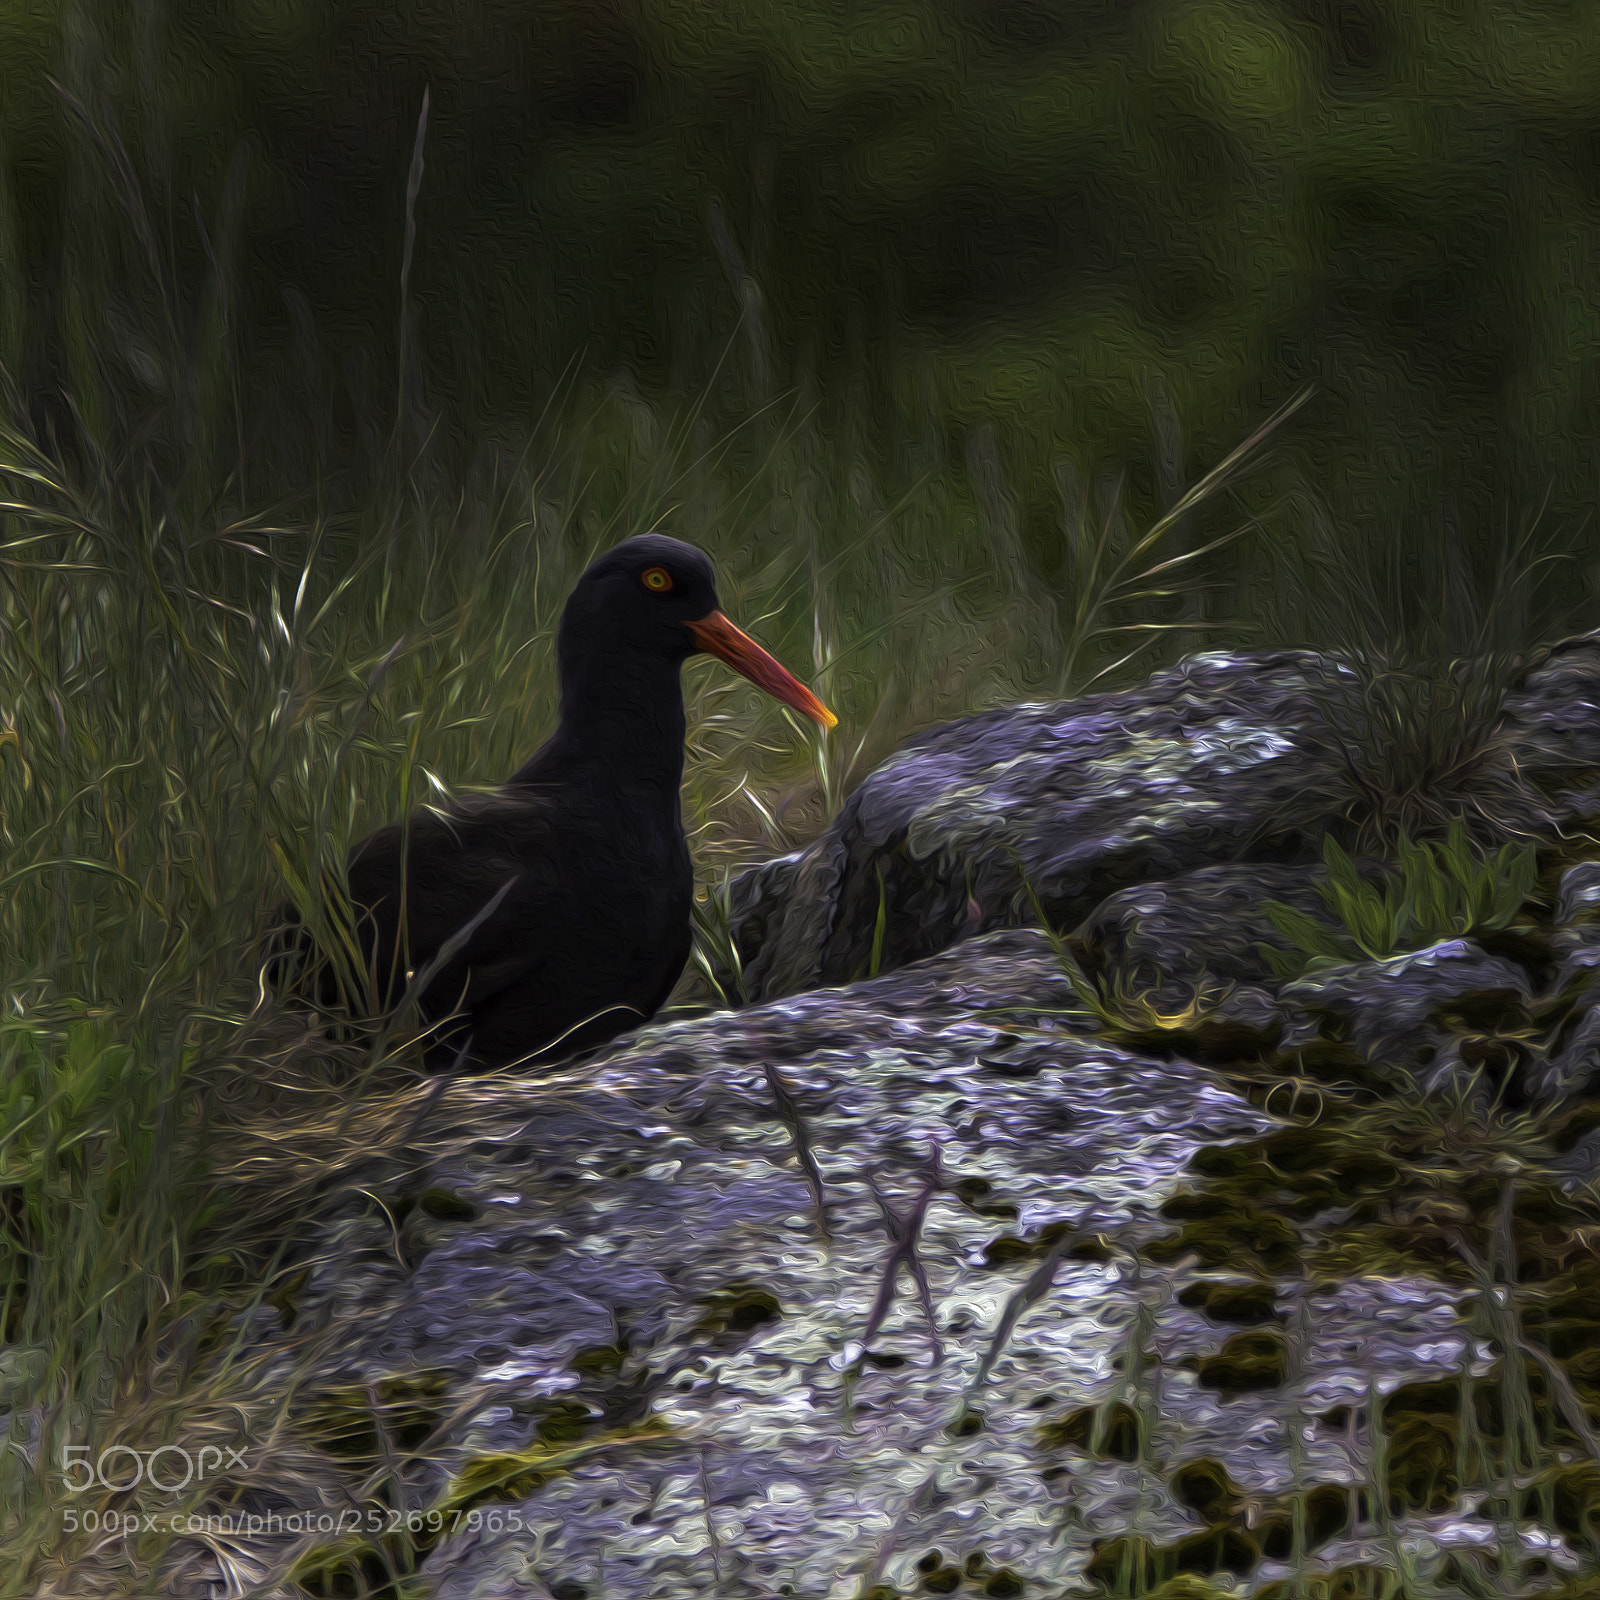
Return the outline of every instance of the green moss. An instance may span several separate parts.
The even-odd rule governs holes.
[[[1465,1442],[1461,1435],[1463,1395],[1460,1377],[1402,1386],[1385,1399],[1380,1417],[1386,1440],[1388,1506],[1393,1513],[1443,1511],[1454,1503],[1464,1488],[1460,1471],[1464,1464],[1470,1480],[1499,1476],[1506,1470],[1505,1373],[1500,1367],[1471,1382],[1467,1400],[1473,1425]],[[1529,1364],[1520,1375],[1544,1438],[1554,1442],[1565,1434],[1550,1403],[1547,1381],[1537,1367]],[[1348,1417],[1347,1407],[1329,1414],[1337,1425]]]
[[[993,1198],[993,1184],[986,1178],[970,1176],[958,1180],[951,1185],[951,1193],[963,1204],[969,1207],[976,1215],[1003,1220],[1015,1220],[1020,1213],[1015,1203]]]
[[[1180,1540],[1169,1550],[1174,1572],[1206,1576],[1227,1570],[1241,1576],[1249,1573],[1259,1562],[1261,1553],[1258,1542],[1249,1531],[1233,1523],[1222,1523]]]
[[[1300,1240],[1296,1229],[1282,1218],[1261,1209],[1249,1200],[1214,1194],[1191,1194],[1176,1196],[1161,1208],[1164,1216],[1186,1219],[1179,1232],[1146,1245],[1144,1253],[1156,1262],[1174,1262],[1192,1254],[1204,1267],[1267,1274],[1288,1274],[1298,1269]]]
[[[782,1308],[778,1298],[766,1289],[750,1284],[736,1284],[707,1298],[705,1312],[699,1324],[702,1331],[740,1335],[748,1334],[756,1328],[782,1319]]]
[[[1546,1184],[1520,1184],[1514,1198],[1513,1209],[1514,1219],[1537,1228],[1553,1226],[1567,1230],[1587,1218],[1585,1213],[1560,1191]]]
[[[1137,1535],[1096,1542],[1084,1576],[1092,1582],[1117,1595],[1146,1595],[1154,1591],[1172,1595],[1175,1591],[1166,1587],[1186,1578],[1191,1581],[1227,1571],[1241,1576],[1252,1570],[1261,1557],[1256,1541],[1244,1528],[1231,1524],[1219,1524],[1162,1548]],[[1196,1591],[1178,1590],[1179,1595]]]
[[[1225,1395],[1277,1385],[1287,1376],[1288,1354],[1272,1280],[1291,1272],[1332,1277],[1323,1293],[1355,1274],[1426,1274],[1463,1287],[1460,1313],[1503,1352],[1502,1307],[1476,1305],[1471,1289],[1479,1261],[1492,1261],[1503,1280],[1514,1267],[1514,1309],[1524,1335],[1560,1363],[1592,1425],[1600,1426],[1600,1264],[1594,1203],[1537,1176],[1539,1160],[1600,1128],[1600,1096],[1555,1119],[1498,1110],[1490,1114],[1402,1097],[1383,1107],[1311,1091],[1318,1119],[1241,1143],[1203,1147],[1191,1159],[1197,1187],[1171,1198],[1161,1210],[1176,1230],[1145,1248],[1156,1262],[1190,1261],[1249,1281],[1190,1283],[1180,1303],[1244,1330],[1194,1365],[1201,1382]],[[1529,1460],[1548,1464],[1533,1493],[1488,1513],[1503,1520],[1524,1516],[1600,1551],[1600,1468],[1549,1465],[1558,1451],[1583,1452],[1538,1360],[1508,1366],[1503,1353],[1499,1367],[1465,1383],[1458,1376],[1400,1387],[1383,1402],[1376,1422],[1384,1438],[1383,1509],[1397,1515],[1440,1513],[1473,1489],[1527,1473]],[[1252,1543],[1262,1558],[1288,1561],[1316,1550],[1374,1514],[1367,1495],[1336,1484],[1313,1485],[1240,1519],[1240,1497],[1219,1463],[1197,1460],[1172,1475],[1173,1494],[1205,1520],[1205,1530],[1164,1548],[1131,1537],[1099,1545],[1089,1576],[1119,1594],[1143,1594],[1184,1572],[1244,1570]],[[1462,1055],[1498,1083],[1541,1048],[1562,1019],[1559,1006],[1533,1016],[1501,995],[1455,1008],[1459,1029],[1512,1029],[1504,1038],[1461,1036]],[[1316,1073],[1360,1084],[1363,1097],[1383,1087],[1381,1066],[1364,1075],[1348,1046],[1324,1040],[1284,1061],[1304,1080]],[[1354,1566],[1311,1580],[1307,1595],[1354,1600],[1394,1590],[1393,1576]],[[1086,1409],[1054,1425],[1041,1438],[1086,1447],[1097,1414]],[[1509,1251],[1501,1226],[1508,1183],[1513,1183]],[[1522,1593],[1539,1574],[1525,1572],[1516,1580]],[[1126,1455],[1135,1434],[1112,1442]]]
[[[1593,1461],[1550,1468],[1523,1495],[1521,1513],[1529,1518],[1548,1516],[1566,1537],[1591,1551],[1600,1550],[1600,1468]]]
[[[1131,1462],[1141,1455],[1143,1428],[1136,1414],[1122,1402],[1116,1402],[1106,1407],[1083,1407],[1040,1429],[1039,1440],[1042,1447],[1049,1450],[1072,1446],[1103,1458]]]
[[[1190,1581],[1224,1572],[1247,1576],[1262,1559],[1293,1560],[1299,1519],[1301,1552],[1308,1553],[1350,1528],[1352,1492],[1346,1485],[1317,1484],[1268,1505],[1251,1507],[1219,1461],[1200,1457],[1178,1469],[1170,1481],[1175,1498],[1203,1518],[1207,1527],[1164,1547],[1136,1538],[1115,1539],[1097,1545],[1087,1576],[1116,1594],[1142,1594],[1185,1577]],[[1367,1515],[1365,1497],[1355,1496],[1357,1515]],[[1253,1526],[1246,1524],[1247,1508],[1260,1516]]]
[[[418,1201],[419,1208],[428,1216],[445,1221],[472,1221],[479,1215],[479,1208],[472,1202],[448,1189],[433,1187],[423,1192]]]
[[[1294,1225],[1329,1218],[1312,1234],[1309,1255],[1316,1267],[1339,1278],[1360,1272],[1423,1272],[1462,1284],[1471,1279],[1457,1242],[1462,1235],[1479,1258],[1493,1254],[1492,1226],[1506,1177],[1486,1159],[1480,1137],[1411,1111],[1401,1119],[1363,1111],[1352,1116],[1324,1115],[1316,1125],[1281,1129],[1259,1140],[1199,1149],[1190,1168],[1205,1182],[1201,1189],[1173,1197],[1162,1212],[1185,1227],[1148,1248],[1152,1259],[1169,1262],[1189,1253],[1206,1266],[1280,1274],[1289,1270]],[[1522,1282],[1547,1279],[1575,1260],[1574,1230],[1593,1221],[1590,1210],[1550,1182],[1520,1181],[1514,1211],[1516,1257]],[[1275,1217],[1277,1229],[1259,1219]]]
[[[1439,1496],[1425,1486],[1447,1465],[1447,1480],[1455,1480],[1456,1439],[1460,1429],[1463,1398],[1459,1376],[1430,1382],[1407,1384],[1394,1391],[1383,1403],[1380,1419],[1387,1439],[1393,1504],[1412,1506],[1436,1504]],[[1507,1446],[1505,1395],[1509,1380],[1503,1363],[1470,1383],[1471,1430],[1465,1459],[1469,1473],[1499,1477],[1507,1466],[1502,1456]],[[1545,1443],[1564,1446],[1578,1443],[1552,1399],[1549,1383],[1540,1366],[1526,1362],[1516,1384],[1525,1393],[1533,1425]],[[1343,1405],[1326,1412],[1321,1419],[1326,1426],[1342,1429],[1350,1423],[1351,1409]]]
[[[1321,1485],[1301,1495],[1290,1496],[1282,1508],[1264,1517],[1254,1530],[1265,1557],[1276,1560],[1292,1560],[1295,1548],[1295,1523],[1297,1510],[1300,1518],[1302,1550],[1311,1552],[1350,1526],[1351,1491],[1341,1486]]]
[[[1198,1364],[1198,1379],[1203,1386],[1220,1391],[1224,1396],[1276,1387],[1283,1382],[1287,1372],[1287,1342],[1281,1330],[1274,1328],[1255,1328],[1232,1336],[1215,1355],[1202,1358]]]
[[[1087,1580],[1116,1595],[1145,1595],[1173,1575],[1170,1555],[1139,1535],[1094,1542],[1090,1560],[1085,1569]]]
[[[1076,1241],[1066,1250],[1066,1259],[1075,1261],[1106,1262],[1112,1259],[1114,1253],[1104,1235],[1096,1234],[1087,1236]]]
[[[964,1408],[959,1416],[947,1427],[946,1431],[949,1436],[958,1438],[971,1437],[983,1432],[986,1425],[985,1419],[982,1413],[970,1408]]]
[[[1010,1233],[998,1237],[988,1243],[984,1249],[983,1266],[989,1270],[999,1270],[1023,1261],[1031,1261],[1038,1255],[1037,1246]]]
[[[1570,1366],[1582,1357],[1592,1354],[1600,1331],[1589,1307],[1582,1305],[1570,1308],[1558,1302],[1542,1306],[1529,1306],[1523,1317],[1524,1329],[1541,1343],[1551,1354]]]
[[[1210,1320],[1234,1324],[1254,1325],[1282,1318],[1276,1307],[1275,1286],[1269,1281],[1253,1280],[1248,1282],[1197,1282],[1186,1287],[1178,1296],[1180,1305],[1201,1309]]]
[[[1060,1222],[1047,1225],[1031,1241],[1012,1234],[1000,1235],[986,1245],[984,1252],[984,1269],[999,1270],[1021,1263],[1037,1261],[1053,1250],[1072,1229],[1071,1223]],[[1065,1251],[1065,1260],[1105,1261],[1111,1259],[1112,1251],[1102,1236],[1092,1235],[1074,1241]]]
[[[1304,1511],[1304,1527],[1308,1548],[1315,1548],[1344,1532],[1350,1527],[1353,1517],[1365,1517],[1370,1511],[1365,1494],[1343,1485],[1323,1485],[1309,1490],[1302,1496]]]
[[[1275,1176],[1265,1161],[1257,1143],[1232,1144],[1219,1146],[1201,1146],[1190,1158],[1189,1169],[1202,1177],[1234,1181],[1244,1180],[1249,1187],[1259,1190],[1271,1187]]]
[[[1440,1512],[1452,1506],[1461,1487],[1456,1468],[1458,1431],[1453,1419],[1416,1416],[1402,1418],[1388,1433],[1389,1464],[1387,1478],[1391,1511]]]
[[[536,1424],[536,1436],[544,1444],[554,1446],[574,1443],[599,1422],[599,1418],[586,1405],[570,1400],[559,1400],[549,1403],[549,1408]]]
[[[1600,1575],[1583,1575],[1570,1578],[1557,1589],[1539,1591],[1532,1600],[1600,1600]]]
[[[1237,1202],[1230,1196],[1221,1193],[1191,1190],[1177,1193],[1162,1204],[1160,1214],[1169,1220],[1207,1220],[1232,1214],[1237,1208]]]
[[[1191,1159],[1191,1170],[1208,1177],[1224,1179],[1243,1192],[1257,1196],[1285,1191],[1304,1197],[1313,1196],[1331,1205],[1364,1190],[1387,1188],[1395,1184],[1401,1173],[1393,1158],[1363,1142],[1352,1142],[1347,1131],[1331,1121],[1313,1126],[1294,1126],[1244,1145],[1202,1147]]]
[[[1191,1574],[1182,1574],[1165,1581],[1152,1591],[1146,1600],[1231,1600],[1231,1591],[1220,1589]]]
[[[615,1374],[620,1371],[628,1353],[627,1348],[619,1344],[587,1346],[575,1352],[569,1364],[571,1369],[586,1378],[597,1378]]]
[[[1219,1521],[1231,1514],[1240,1501],[1240,1492],[1232,1482],[1222,1464],[1210,1458],[1200,1458],[1179,1468],[1172,1477],[1171,1486],[1175,1498],[1182,1504],[1199,1513],[1208,1523]]]
[[[1391,1428],[1408,1415],[1431,1416],[1457,1416],[1461,1408],[1461,1384],[1458,1376],[1444,1379],[1409,1383],[1392,1391],[1383,1401],[1382,1411],[1384,1423]],[[1492,1425],[1495,1432],[1500,1431],[1497,1419]]]
[[[1251,1600],[1405,1600],[1405,1594],[1391,1574],[1372,1566],[1350,1565],[1328,1573],[1312,1573],[1295,1582],[1284,1580],[1269,1584],[1256,1592]]]
[[[1253,1155],[1281,1173],[1300,1174],[1321,1168],[1329,1154],[1330,1139],[1324,1129],[1318,1126],[1294,1126],[1264,1137],[1252,1146]]]

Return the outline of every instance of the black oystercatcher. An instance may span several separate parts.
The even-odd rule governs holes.
[[[365,956],[386,1010],[413,988],[424,1020],[441,1025],[429,1058],[489,1067],[591,1047],[650,1018],[669,995],[689,953],[692,871],[679,808],[686,721],[679,667],[694,652],[710,652],[784,703],[827,727],[837,721],[814,695],[721,614],[709,560],[694,547],[653,533],[623,542],[588,567],[566,603],[559,630],[560,723],[553,737],[497,791],[381,828],[352,851],[347,874]]]

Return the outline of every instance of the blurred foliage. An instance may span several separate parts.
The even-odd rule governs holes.
[[[148,344],[183,298],[223,351],[193,399],[194,424],[277,486],[383,459],[394,422],[407,187],[424,88],[430,95],[410,278],[414,377],[402,443],[458,476],[491,438],[522,440],[564,371],[634,372],[646,393],[708,393],[717,423],[796,385],[832,431],[861,430],[878,461],[932,441],[992,490],[998,458],[1024,548],[1052,579],[1078,486],[1124,468],[1133,516],[1147,519],[1307,380],[1319,393],[1289,431],[1298,469],[1345,526],[1434,526],[1447,503],[1472,548],[1544,500],[1558,528],[1582,522],[1600,463],[1594,356],[1600,340],[1600,11],[1568,0],[966,0],[768,0],[711,9],[690,0],[419,0],[411,5],[254,0],[198,11],[142,0],[32,0],[0,17],[0,354],[37,410],[86,400],[89,365],[130,392],[159,389],[168,363]],[[164,302],[146,258],[170,253],[182,293]],[[149,228],[122,226],[134,185]],[[100,130],[88,137],[53,79]]]

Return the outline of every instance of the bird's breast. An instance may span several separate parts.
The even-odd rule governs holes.
[[[663,931],[687,920],[692,892],[692,865],[679,819],[653,816],[643,810],[622,812],[612,821],[574,831],[570,836],[567,869],[582,887],[581,897],[592,906],[595,920],[645,939],[659,939]]]

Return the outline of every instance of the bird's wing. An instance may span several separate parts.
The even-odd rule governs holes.
[[[539,941],[527,938],[530,920],[536,920],[550,890],[549,822],[541,806],[521,797],[514,803],[490,796],[443,811],[418,811],[404,826],[395,823],[377,831],[353,852],[348,873],[353,902],[371,919],[377,975],[391,1002],[403,993],[411,975],[436,967],[427,990],[442,999],[472,1005],[532,972],[539,960]],[[398,939],[402,894],[405,908],[405,939]]]

